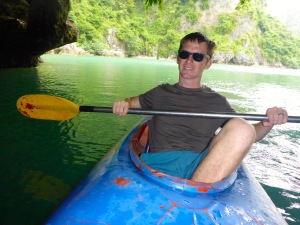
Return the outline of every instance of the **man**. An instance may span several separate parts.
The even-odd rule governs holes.
[[[151,153],[141,155],[141,159],[152,168],[164,173],[200,182],[211,183],[219,181],[225,178],[238,168],[254,142],[261,140],[270,131],[274,125],[286,123],[288,118],[286,110],[282,108],[275,107],[267,109],[266,114],[269,120],[252,124],[240,118],[228,119],[199,118],[185,117],[159,116],[154,116],[150,126],[149,142]],[[118,115],[122,116],[127,114],[129,108],[139,108],[159,110],[181,111],[190,112],[206,112],[233,113],[235,112],[224,97],[203,84],[201,81],[204,70],[209,69],[212,64],[212,58],[215,47],[215,43],[209,39],[202,33],[196,32],[187,35],[181,40],[177,58],[177,62],[179,70],[179,79],[178,83],[172,85],[168,84],[160,85],[145,93],[135,97],[131,97],[121,101],[114,102],[113,107],[113,112]],[[215,133],[220,126],[222,128],[217,135]]]

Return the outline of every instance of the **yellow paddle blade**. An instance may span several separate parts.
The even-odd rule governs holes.
[[[67,120],[72,118],[76,116],[80,113],[79,106],[74,103],[62,98],[57,97],[48,95],[36,94],[26,95],[19,98],[17,102],[17,107],[20,112],[24,115],[31,118],[47,120]]]

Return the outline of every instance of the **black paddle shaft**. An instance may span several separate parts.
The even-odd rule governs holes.
[[[197,117],[212,118],[220,118],[225,119],[238,118],[242,118],[248,120],[260,121],[268,119],[266,115],[257,114],[253,114],[231,113],[217,113],[209,112],[205,113],[185,112],[168,111],[160,110],[153,110],[137,109],[133,109],[133,108],[128,110],[128,114],[150,115],[171,116]],[[80,106],[79,108],[80,112],[96,112],[111,113],[113,112],[111,107],[104,107],[84,106]],[[293,123],[300,123],[300,117],[294,116],[289,116],[288,121],[288,122]]]

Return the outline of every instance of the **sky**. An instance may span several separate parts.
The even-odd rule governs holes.
[[[294,30],[296,30],[300,33],[299,23],[300,25],[300,0],[266,0],[268,12],[273,16],[277,17],[281,22],[287,25]]]
[[[291,12],[299,12],[300,14],[300,0],[266,0],[268,9],[272,15],[276,15],[277,16],[289,14]]]

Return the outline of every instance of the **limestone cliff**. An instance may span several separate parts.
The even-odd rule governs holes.
[[[40,55],[50,50],[76,41],[77,40],[78,30],[76,26],[73,22],[67,20],[68,14],[70,10],[70,0],[0,0],[0,68],[15,67],[30,67],[38,65]]]

